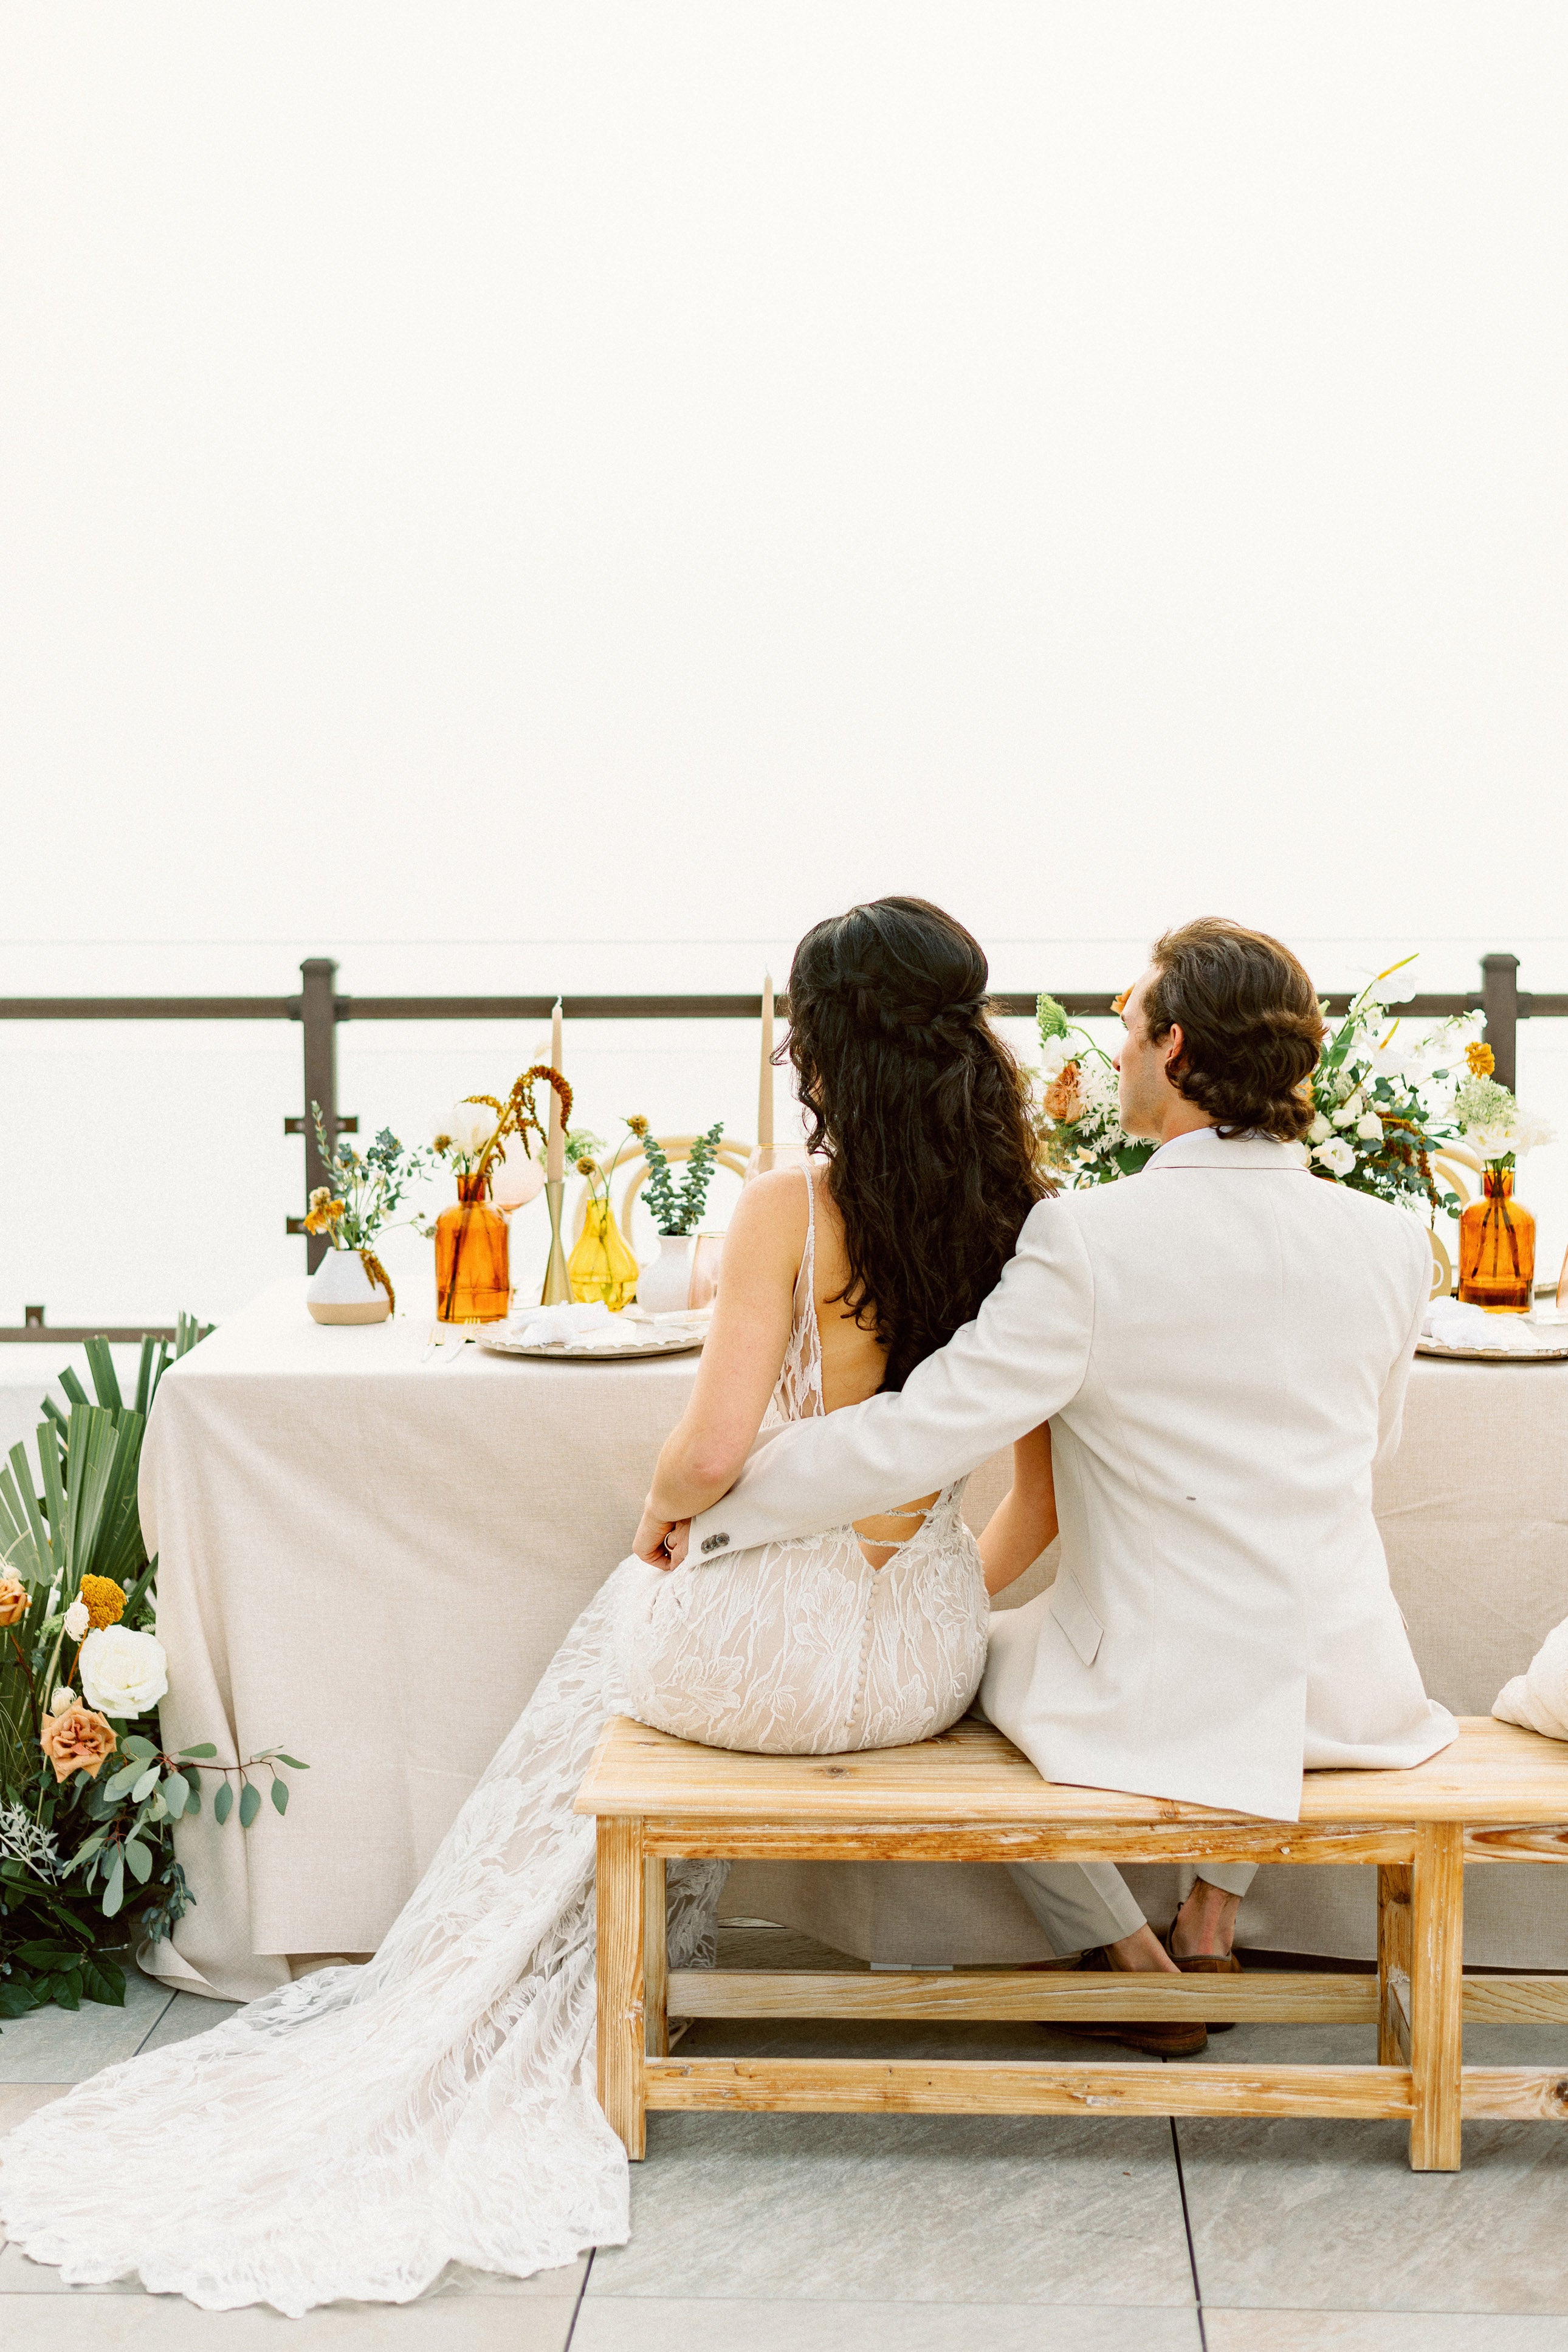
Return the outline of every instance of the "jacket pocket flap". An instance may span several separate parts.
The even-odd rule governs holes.
[[[1050,1611],[1084,1665],[1092,1665],[1103,1637],[1103,1625],[1089,1604],[1076,1579],[1065,1570],[1059,1574],[1051,1591]]]

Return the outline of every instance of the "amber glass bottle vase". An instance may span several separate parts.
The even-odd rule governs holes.
[[[437,1316],[441,1323],[490,1322],[505,1318],[510,1309],[509,1231],[505,1217],[488,1201],[489,1176],[458,1176],[458,1202],[440,1213],[436,1228]]]
[[[1531,1213],[1513,1201],[1513,1172],[1495,1165],[1485,1169],[1481,1199],[1468,1203],[1460,1215],[1458,1299],[1495,1312],[1528,1313],[1532,1302],[1535,1249],[1535,1219]]]

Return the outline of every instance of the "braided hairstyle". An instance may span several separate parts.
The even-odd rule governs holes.
[[[875,901],[819,923],[798,944],[790,974],[787,1054],[796,1072],[809,1150],[829,1152],[828,1184],[842,1220],[850,1277],[838,1297],[888,1350],[882,1388],[900,1390],[911,1370],[973,1317],[1014,1252],[1022,1221],[1049,1187],[1037,1170],[1020,1069],[985,1015],[986,961],[976,940],[954,919],[924,899],[898,897]]]

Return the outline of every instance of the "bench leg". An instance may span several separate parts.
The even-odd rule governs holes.
[[[668,1937],[667,1927],[666,1864],[664,1855],[649,1855],[644,1861],[644,1953],[647,2055],[663,2057],[669,2055]]]
[[[1463,1832],[1458,1824],[1432,1823],[1418,1828],[1411,1879],[1411,1985],[1410,2055],[1415,2101],[1409,2158],[1414,2170],[1458,2171],[1461,2159]]]
[[[1409,1865],[1380,1865],[1377,1872],[1379,2004],[1378,2021],[1378,2063],[1403,2068],[1410,2063],[1409,2042],[1410,1987],[1412,1955],[1411,1872]]]
[[[605,2116],[634,2160],[644,2156],[646,2135],[646,2091],[644,1998],[644,1863],[641,1820],[602,1816],[597,1824],[596,1893],[596,1968],[598,2096]]]

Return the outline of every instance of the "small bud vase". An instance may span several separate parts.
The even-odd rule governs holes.
[[[1467,1204],[1460,1215],[1458,1299],[1494,1312],[1527,1313],[1531,1309],[1533,1293],[1536,1223],[1532,1213],[1512,1200],[1514,1173],[1495,1164],[1484,1171],[1482,1198]]]
[[[373,1251],[349,1248],[330,1248],[306,1286],[306,1304],[311,1318],[326,1325],[365,1325],[385,1321],[393,1311],[393,1295],[390,1283]]]
[[[572,1251],[568,1269],[573,1298],[581,1303],[601,1302],[613,1312],[619,1312],[637,1292],[639,1274],[638,1263],[621,1234],[609,1200],[590,1197],[585,1203],[584,1230]]]
[[[487,1200],[488,1177],[458,1176],[458,1203],[441,1212],[436,1229],[437,1318],[445,1324],[504,1320],[510,1310],[510,1293],[508,1225],[505,1217]]]
[[[641,1270],[637,1295],[639,1306],[649,1314],[684,1311],[689,1306],[696,1235],[660,1236],[659,1258]]]

